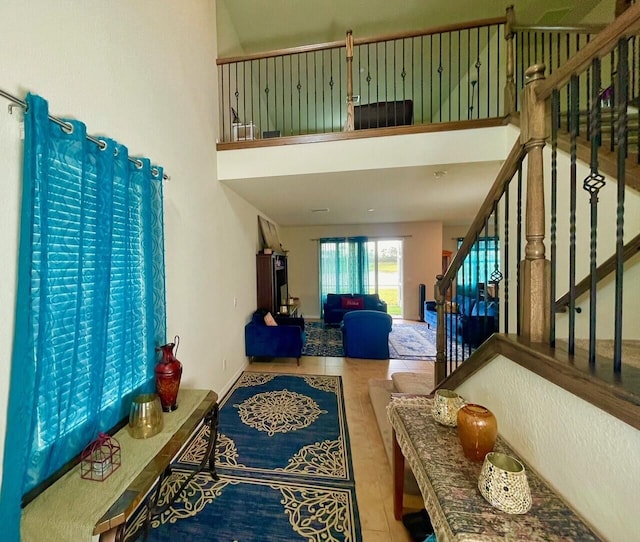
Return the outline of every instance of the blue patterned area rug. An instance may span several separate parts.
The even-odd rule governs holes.
[[[436,354],[436,335],[435,330],[429,328],[426,323],[397,323],[393,322],[392,331],[389,336],[389,342],[390,358],[395,359],[420,360],[435,360]]]
[[[219,436],[216,448],[216,468],[220,479],[216,482],[206,473],[196,474],[188,485],[183,497],[162,514],[153,518],[148,539],[155,542],[206,541],[242,542],[259,541],[360,542],[361,536],[341,378],[337,376],[293,375],[245,372],[220,404]],[[163,494],[168,495],[197,468],[205,454],[208,428],[201,425],[172,465],[173,473]],[[129,528],[133,538],[141,532],[146,512],[144,506]]]
[[[392,331],[389,337],[390,359],[425,360],[434,360],[436,356],[436,335],[434,330],[429,328],[426,323],[399,323],[393,322]],[[303,356],[322,356],[343,357],[342,336],[339,327],[324,327],[321,322],[305,322],[305,329],[307,340],[302,352]]]

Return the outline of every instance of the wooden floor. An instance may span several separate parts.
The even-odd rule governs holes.
[[[295,360],[277,360],[273,362],[255,362],[249,365],[247,370],[301,374],[342,375],[356,484],[356,491],[363,537],[363,542],[410,542],[411,538],[401,522],[393,518],[393,486],[392,473],[383,445],[368,394],[368,379],[385,379],[395,372],[424,372],[426,378],[433,378],[433,361],[383,360],[366,360],[331,357],[302,357],[298,367]],[[424,506],[419,496],[405,495],[404,504],[406,512],[419,510]]]

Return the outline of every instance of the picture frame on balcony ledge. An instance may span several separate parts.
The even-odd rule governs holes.
[[[251,122],[247,123],[249,124],[235,123],[232,124],[232,139],[234,142],[239,141],[247,141],[255,139],[255,124]]]

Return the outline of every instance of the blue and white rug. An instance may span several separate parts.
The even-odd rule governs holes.
[[[434,330],[429,328],[426,323],[399,323],[393,322],[392,331],[389,337],[390,359],[425,360],[434,360],[436,356],[436,335]],[[302,356],[320,356],[343,357],[342,336],[339,327],[326,327],[320,322],[305,322],[305,329],[307,340],[302,352]]]

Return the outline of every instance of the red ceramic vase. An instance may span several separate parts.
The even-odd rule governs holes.
[[[465,456],[471,460],[480,462],[484,460],[486,454],[493,450],[497,436],[497,421],[493,413],[483,406],[469,403],[465,405],[458,411],[457,422],[457,428],[459,437],[463,450]]]
[[[177,400],[182,371],[182,363],[174,356],[173,349],[176,343],[169,343],[155,349],[162,352],[162,357],[155,368],[155,373],[157,393],[160,399],[162,405],[163,411],[168,412],[178,409]]]

